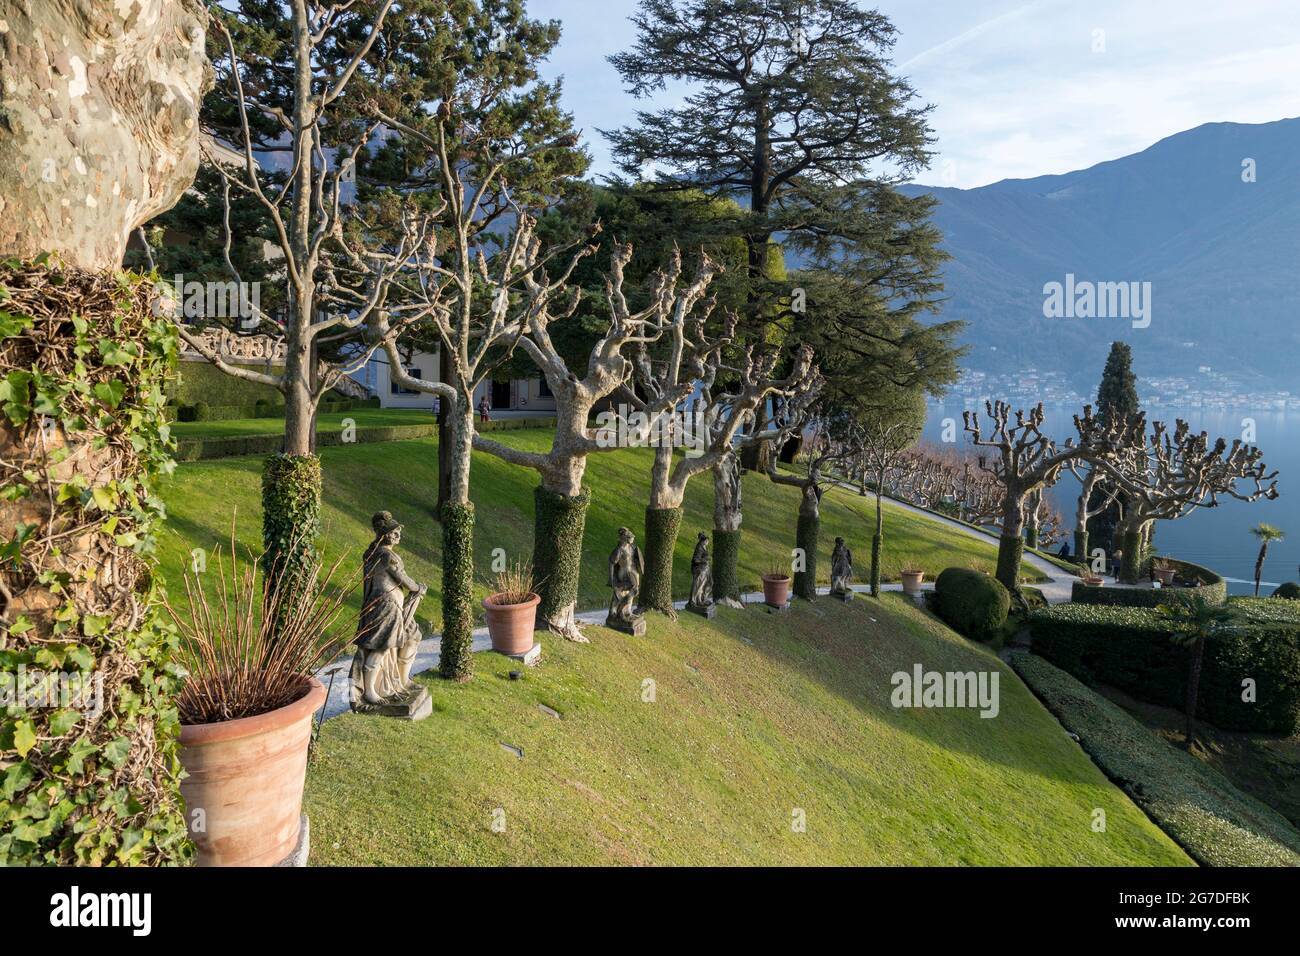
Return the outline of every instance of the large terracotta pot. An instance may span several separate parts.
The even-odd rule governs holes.
[[[528,601],[514,604],[493,603],[499,595],[491,595],[482,601],[493,650],[506,655],[524,654],[533,647],[536,627],[536,609],[540,602],[540,596],[533,593]]]
[[[788,603],[791,580],[789,576],[782,575],[778,576],[763,575],[762,580],[765,604],[774,607],[783,607]]]
[[[181,783],[190,835],[197,847],[197,866],[274,866],[289,857],[297,846],[312,716],[325,703],[326,691],[320,681],[313,677],[304,680],[305,693],[298,700],[269,713],[224,722],[181,726],[181,759],[187,774]]]
[[[1158,569],[1152,571],[1155,580],[1159,581],[1162,586],[1169,586],[1173,584],[1176,572],[1174,568]]]
[[[925,573],[921,570],[904,570],[900,571],[903,590],[907,595],[915,595],[921,593],[921,586],[923,579]]]

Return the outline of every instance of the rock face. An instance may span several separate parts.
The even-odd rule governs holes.
[[[206,12],[198,0],[0,0],[0,255],[29,257],[46,250],[59,253],[67,264],[92,270],[120,266],[128,237],[134,229],[172,206],[192,181],[199,163],[199,106],[212,72],[205,53]]]

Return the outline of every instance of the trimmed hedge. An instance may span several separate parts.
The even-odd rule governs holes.
[[[979,571],[956,567],[946,569],[937,577],[932,605],[941,618],[960,633],[976,641],[986,642],[996,638],[1007,620],[1010,609],[1010,594],[996,578]]]
[[[1291,600],[1300,600],[1300,584],[1293,582],[1286,582],[1274,590],[1271,596],[1275,598],[1279,598]]]
[[[1172,559],[1165,559],[1177,571],[1175,580],[1184,582],[1197,581],[1199,585],[1178,584],[1160,589],[1146,588],[1091,587],[1078,580],[1072,586],[1071,598],[1073,603],[1097,606],[1112,606],[1142,608],[1154,608],[1177,597],[1195,594],[1214,606],[1226,603],[1228,594],[1226,581],[1212,570],[1188,562]]]
[[[1221,773],[1194,756],[1167,743],[1119,707],[1034,654],[1018,653],[1010,655],[1009,663],[1066,729],[1078,736],[1081,747],[1105,773],[1198,863],[1211,866],[1300,865],[1300,836],[1280,813],[1235,788]]]
[[[1171,639],[1175,626],[1153,609],[1070,604],[1053,606],[1036,612],[1030,618],[1033,651],[1084,681],[1109,683],[1143,701],[1179,709],[1183,708],[1191,649],[1177,646]],[[1234,598],[1231,603],[1251,625],[1240,632],[1213,637],[1206,644],[1196,716],[1224,729],[1289,735],[1300,729],[1300,607],[1281,599]],[[1255,702],[1243,701],[1243,679],[1255,680]]]
[[[254,455],[277,454],[283,445],[283,434],[268,434],[199,439],[179,439],[174,457],[178,461],[186,462]],[[317,447],[413,440],[435,437],[438,431],[437,423],[356,427],[352,441],[345,443],[340,430],[317,431]],[[510,430],[553,424],[553,419],[507,419],[475,425],[477,431]]]
[[[173,406],[176,420],[184,422],[205,421],[224,421],[263,418],[283,418],[285,414],[285,404],[282,397],[277,395],[275,399],[259,399],[255,403],[230,405],[212,404],[202,401],[191,404],[181,404]],[[380,398],[363,399],[345,399],[322,401],[319,406],[320,413],[337,413],[366,409],[377,409],[381,407]]]

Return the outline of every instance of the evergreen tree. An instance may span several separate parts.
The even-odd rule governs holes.
[[[1097,417],[1104,426],[1127,419],[1140,411],[1135,375],[1132,370],[1132,349],[1126,342],[1114,341],[1105,364],[1097,394]],[[1088,519],[1086,545],[1082,545],[1084,551],[1099,547],[1111,554],[1115,549],[1115,532],[1123,504],[1122,496],[1104,508],[1100,506],[1110,493],[1103,479],[1097,482],[1091,493],[1088,505],[1089,510],[1102,509]],[[1081,552],[1078,557],[1083,563],[1088,560],[1087,554]]]
[[[624,173],[649,181],[654,189],[736,199],[744,209],[735,226],[746,245],[749,280],[745,317],[770,340],[785,339],[792,348],[807,343],[814,324],[827,331],[842,316],[851,328],[822,334],[824,340],[881,335],[879,344],[900,347],[902,329],[880,322],[889,315],[904,326],[916,310],[935,307],[938,233],[927,222],[933,199],[904,196],[893,188],[929,163],[928,107],[916,103],[913,88],[891,72],[888,58],[897,32],[886,17],[843,0],[644,0],[632,19],[639,33],[632,48],[610,58],[634,96],[647,97],[672,82],[686,81],[692,89],[680,105],[637,113],[635,124],[606,133]],[[841,295],[822,294],[822,307],[811,309],[803,283],[806,272],[821,273],[820,286],[836,280],[847,288]],[[787,277],[774,272],[771,248],[776,235],[802,269]],[[765,468],[761,453],[744,461],[748,468]],[[853,307],[832,312],[830,302]]]

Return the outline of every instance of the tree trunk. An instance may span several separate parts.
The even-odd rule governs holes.
[[[167,426],[159,398],[175,370],[174,332],[156,323],[150,284],[116,276],[131,232],[175,204],[192,181],[199,162],[198,107],[210,70],[205,54],[206,10],[195,0],[139,0],[130,4],[57,0],[0,0],[0,259],[28,259],[53,251],[67,268],[54,284],[47,268],[0,264],[7,328],[0,342],[0,379],[8,379],[12,410],[0,422],[0,469],[7,494],[0,501],[0,527],[11,551],[0,565],[0,630],[10,665],[51,670],[50,648],[75,647],[94,661],[94,681],[69,727],[63,711],[41,708],[4,716],[0,760],[5,768],[5,838],[0,843],[0,865],[133,865],[183,862],[185,829],[176,781],[179,760],[174,703],[178,682],[154,559],[153,480],[169,460],[161,435]],[[32,410],[33,370],[47,379],[46,396],[76,385],[49,408]],[[75,479],[98,491],[93,509],[78,496],[47,493]],[[102,338],[131,349],[110,367],[94,343]]]
[[[804,490],[797,523],[796,546],[801,549],[805,570],[794,572],[793,591],[796,596],[811,601],[816,599],[817,556],[820,528],[819,502],[815,489],[810,487]]]
[[[680,527],[682,515],[681,503],[683,495],[670,483],[674,449],[669,445],[660,445],[654,449],[654,463],[652,469],[650,499],[645,516],[645,535],[643,543],[645,566],[639,599],[640,607],[659,611],[673,617],[672,578],[675,545]]]
[[[451,471],[452,415],[447,402],[440,400],[438,418],[438,486],[434,517],[440,522],[442,509],[450,498]],[[438,382],[446,382],[449,374],[445,348],[440,345],[438,349]]]
[[[1125,530],[1121,537],[1122,558],[1120,572],[1120,581],[1134,585],[1138,582],[1141,570],[1143,550],[1142,543],[1143,538],[1141,530]]]
[[[1262,577],[1262,569],[1264,564],[1268,543],[1265,541],[1261,546],[1254,569],[1254,596],[1258,598],[1260,589],[1260,584]]]
[[[1023,528],[1023,498],[1008,493],[1003,504],[1003,525],[999,543],[996,577],[1011,593],[1018,591],[1020,567],[1024,549]]]
[[[1090,557],[1088,553],[1089,543],[1089,535],[1085,525],[1082,529],[1076,529],[1074,536],[1074,541],[1076,561],[1078,564],[1088,565],[1090,561]]]
[[[738,458],[734,452],[728,452],[713,469],[714,493],[714,518],[712,568],[713,590],[715,601],[733,607],[743,607],[738,572],[738,564],[743,516]]]
[[[91,270],[119,268],[131,232],[174,205],[192,181],[199,165],[198,110],[210,73],[203,42],[208,15],[198,0],[137,0],[131,4],[63,0],[0,0],[0,118],[0,249],[6,257],[31,258],[42,252],[57,252],[66,265]]]
[[[446,485],[448,499],[439,512],[442,530],[442,600],[443,622],[440,658],[440,671],[443,677],[461,682],[469,681],[473,671],[471,650],[474,619],[473,596],[473,532],[476,512],[469,498],[469,486],[473,430],[472,394],[461,386],[450,415],[451,443],[448,451],[449,479]]]
[[[882,573],[881,563],[883,547],[883,514],[881,485],[883,485],[883,480],[879,480],[877,485],[876,498],[876,515],[875,530],[872,540],[870,579],[871,595],[879,598]]]

